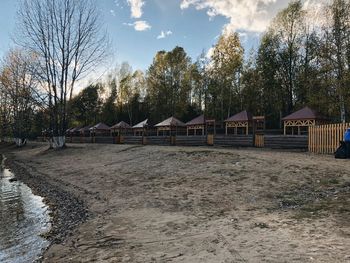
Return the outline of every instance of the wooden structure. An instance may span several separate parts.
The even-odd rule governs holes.
[[[65,133],[66,136],[70,136],[70,131],[74,128],[70,128],[66,130]],[[46,130],[42,130],[42,136],[46,136],[44,134]]]
[[[234,133],[235,135],[240,134],[239,131],[240,130],[241,130],[241,134],[245,134],[248,135],[249,133],[249,128],[252,127],[253,120],[253,116],[248,112],[247,111],[243,111],[225,120],[225,134],[228,135],[228,129],[230,128],[234,128]]]
[[[308,130],[308,128],[316,125],[325,124],[326,120],[325,118],[312,109],[308,107],[305,107],[287,116],[282,119],[284,123],[284,135],[287,135],[287,129],[291,127],[291,134],[294,135],[294,128],[297,128],[297,135],[307,134]]]
[[[350,128],[350,123],[342,123],[340,124],[336,124],[322,125],[309,127],[308,142],[308,147],[309,151],[313,153],[328,154],[333,154],[339,146],[339,142],[344,140],[344,134],[347,129]]]
[[[216,132],[215,128],[215,120],[211,119],[206,119],[204,115],[201,115],[186,123],[187,136],[191,135],[190,134],[190,133],[194,133],[192,135],[196,136],[198,133],[199,130],[200,134],[200,135],[204,135],[208,134],[208,127],[212,127],[213,129],[213,134],[217,133]]]
[[[149,126],[149,124],[148,119],[145,120],[133,126],[132,129],[135,137],[136,136],[144,136],[146,131]]]
[[[104,136],[108,134],[109,136],[110,131],[110,127],[103,123],[99,123],[89,129],[92,136],[96,136],[99,135]]]
[[[167,119],[155,125],[155,126],[157,130],[157,136],[159,136],[159,131],[160,133],[161,131],[163,136],[168,134],[169,135],[173,135],[172,133],[173,131],[175,136],[180,131],[184,131],[186,126],[183,122],[179,120],[174,117],[171,117]]]
[[[120,122],[114,125],[110,128],[112,135],[117,136],[124,135],[128,133],[128,132],[132,130],[132,127],[127,123],[123,121]]]
[[[84,126],[86,127],[81,128],[78,130],[81,136],[85,137],[90,136],[90,129],[92,126],[90,125],[88,126]]]
[[[260,133],[264,132],[266,128],[265,117],[266,116],[253,116],[253,125],[254,133]]]
[[[79,136],[80,134],[79,129],[80,131],[81,127],[77,127],[69,129],[68,133],[70,137],[75,136]]]
[[[264,135],[262,134],[255,134],[254,142],[254,146],[258,148],[264,148]]]

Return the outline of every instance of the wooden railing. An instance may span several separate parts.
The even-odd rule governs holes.
[[[331,154],[335,152],[339,145],[340,141],[344,140],[344,134],[346,129],[350,128],[350,123],[340,123],[342,124],[337,124],[321,125],[317,126],[309,127],[309,145],[308,147],[310,152],[314,153],[327,154]]]

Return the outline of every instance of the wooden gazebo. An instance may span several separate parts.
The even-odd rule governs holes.
[[[187,132],[187,136],[191,133],[193,132],[194,135],[197,135],[198,130],[202,135],[208,134],[207,133],[208,126],[212,126],[214,130],[214,135],[215,133],[215,120],[211,119],[206,119],[204,115],[201,115],[197,117],[186,123]]]
[[[124,135],[128,133],[128,131],[131,131],[132,129],[132,127],[127,123],[123,121],[120,122],[114,125],[110,128],[111,132],[113,135],[118,136],[124,134]]]
[[[326,118],[320,115],[319,113],[312,109],[307,106],[287,116],[282,119],[284,123],[284,135],[286,135],[288,131],[288,128],[291,128],[291,134],[294,135],[294,128],[297,128],[297,135],[301,135],[302,131],[303,132],[307,133],[308,129],[308,127],[326,123]]]
[[[242,130],[241,134],[242,133],[248,135],[249,133],[249,128],[252,127],[253,115],[246,111],[242,111],[242,112],[236,114],[225,120],[225,132],[226,136],[228,133],[228,129],[233,128],[234,128],[234,134],[237,135],[239,130]]]
[[[186,125],[186,124],[174,117],[171,117],[167,119],[155,125],[155,126],[157,130],[157,136],[159,136],[159,132],[162,132],[163,137],[167,132],[170,136],[173,131],[174,131],[176,136],[179,131],[185,131]]]
[[[147,129],[149,125],[148,120],[148,119],[145,120],[133,126],[132,129],[134,133],[134,136],[139,135],[144,135],[145,129]]]
[[[68,132],[68,133],[70,137],[75,136],[79,136],[80,134],[79,130],[80,130],[81,127],[74,127],[76,128],[71,128]]]
[[[90,129],[92,126],[90,125],[88,126],[86,126],[78,130],[81,136],[85,137],[86,136],[90,136]]]
[[[110,133],[110,127],[103,123],[99,123],[89,129],[92,136],[93,134],[93,136],[100,135],[106,135]]]

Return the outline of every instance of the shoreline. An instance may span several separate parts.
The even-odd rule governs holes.
[[[43,202],[49,207],[50,213],[49,212],[50,218],[51,226],[49,231],[40,235],[50,243],[42,252],[39,258],[33,262],[41,262],[44,260],[45,254],[54,244],[60,244],[64,242],[65,238],[73,234],[74,230],[87,220],[90,215],[84,202],[69,192],[64,190],[58,185],[54,185],[46,179],[44,175],[40,173],[33,168],[18,160],[13,152],[16,148],[11,145],[7,145],[4,147],[0,144],[0,154],[5,157],[4,166],[14,174],[14,178],[25,184],[30,188],[34,195],[37,195],[43,198]]]

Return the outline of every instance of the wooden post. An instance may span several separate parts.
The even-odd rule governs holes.
[[[189,134],[189,128],[187,126],[187,137]]]
[[[284,121],[284,135],[286,135],[286,123]]]
[[[207,144],[211,146],[215,145],[214,144],[214,136],[213,135],[209,135],[208,133],[207,138]]]
[[[301,133],[300,126],[298,126],[298,134],[300,137]]]
[[[225,135],[227,135],[227,122],[225,125]]]

